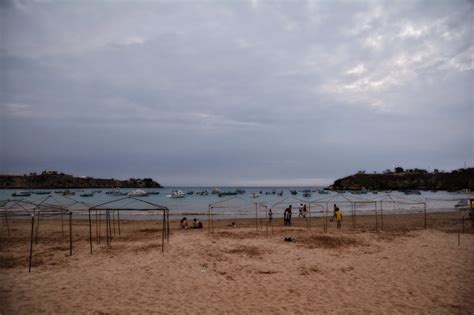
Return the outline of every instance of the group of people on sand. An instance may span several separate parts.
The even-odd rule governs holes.
[[[335,219],[336,221],[338,230],[339,229],[341,228],[342,217],[342,213],[335,203],[334,205],[334,210],[332,218],[330,220],[332,223]],[[284,211],[283,215],[284,221],[284,225],[287,226],[291,226],[292,209],[292,205],[289,205]],[[307,209],[306,204],[300,204],[299,213],[299,217],[302,218],[306,218],[307,213]],[[273,221],[273,213],[271,208],[267,212],[269,224],[270,223],[271,225]]]
[[[203,227],[203,226],[202,222],[201,222],[195,218],[193,219],[192,224],[191,226],[188,225],[187,218],[185,217],[183,217],[180,222],[180,228],[183,229],[187,229],[191,228],[196,229],[202,229]]]
[[[187,229],[191,228],[196,229],[202,229],[204,224],[195,218],[194,218],[191,226],[188,225],[187,218],[183,217],[180,222],[180,229]],[[335,219],[337,224],[337,229],[341,228],[342,217],[342,213],[335,203],[334,205],[334,210],[332,218],[330,220],[332,223]],[[284,210],[283,217],[285,226],[291,226],[292,210],[292,205],[290,205]],[[300,204],[299,213],[299,217],[306,218],[307,211],[306,204]],[[268,220],[271,225],[273,221],[273,213],[271,207],[268,211]],[[235,222],[228,226],[236,227]]]

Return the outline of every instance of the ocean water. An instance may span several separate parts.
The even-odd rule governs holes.
[[[401,213],[419,212],[424,211],[425,203],[428,212],[434,212],[442,210],[456,210],[455,206],[461,199],[474,198],[472,193],[437,191],[439,192],[421,191],[421,195],[407,195],[397,191],[360,194],[331,192],[327,194],[322,194],[317,191],[323,188],[304,187],[220,187],[220,191],[234,191],[238,188],[246,191],[236,196],[225,196],[221,197],[210,193],[216,187],[170,187],[159,189],[142,189],[149,192],[160,191],[158,195],[151,195],[139,198],[150,203],[167,207],[170,211],[170,215],[174,219],[185,216],[189,219],[195,218],[205,219],[210,208],[216,218],[237,218],[264,217],[267,210],[271,207],[275,216],[280,216],[289,204],[297,211],[301,204],[306,204],[313,216],[322,216],[327,209],[331,212],[334,203],[344,212],[351,213],[354,201],[357,212],[372,212],[383,207],[384,212]],[[35,194],[36,190],[31,190],[32,194],[28,197],[14,197],[10,196],[18,190],[0,190],[0,200],[23,200],[35,203],[40,203],[54,205],[68,205],[77,218],[88,214],[86,210],[90,207],[109,202],[106,206],[112,208],[143,208],[144,211],[131,211],[124,213],[123,218],[142,219],[160,218],[155,212],[145,210],[150,209],[151,205],[139,202],[126,196],[112,196],[105,193],[108,189],[100,189],[101,193],[96,193],[91,197],[81,197],[82,190],[74,190],[77,195],[66,197],[53,192],[61,189],[40,191],[51,191],[49,195]],[[181,190],[186,193],[193,192],[193,194],[186,194],[185,198],[172,198],[166,197],[174,190]],[[303,197],[303,190],[311,190],[311,197]],[[195,193],[208,190],[209,195],[202,196]],[[262,193],[259,197],[253,198],[252,193]],[[135,189],[121,189],[121,192],[129,192]],[[289,190],[297,190],[297,195],[292,195]],[[84,193],[97,189],[84,189]],[[277,196],[281,191],[283,196]]]

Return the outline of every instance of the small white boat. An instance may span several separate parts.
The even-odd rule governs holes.
[[[251,197],[253,198],[257,198],[261,195],[259,194],[261,193],[255,192],[251,194]]]
[[[139,197],[148,196],[148,193],[142,190],[141,190],[138,189],[128,193],[128,197]]]
[[[172,198],[183,198],[187,195],[181,190],[174,190],[176,191],[172,191],[171,194],[167,195],[167,197]]]

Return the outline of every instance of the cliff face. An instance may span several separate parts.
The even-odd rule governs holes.
[[[90,177],[76,177],[66,174],[54,172],[44,172],[41,174],[33,174],[20,176],[0,175],[0,189],[52,189],[75,188],[110,188],[114,187],[127,188],[159,188],[162,186],[150,178],[122,180],[110,179],[98,179]]]
[[[442,190],[455,191],[465,189],[474,190],[474,168],[456,170],[450,173],[409,173],[405,172],[380,174],[362,174],[360,173],[336,180],[330,188],[336,190],[359,190],[365,188],[371,190]]]

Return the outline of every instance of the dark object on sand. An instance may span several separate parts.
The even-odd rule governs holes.
[[[292,242],[294,240],[290,237],[285,237],[285,239],[284,240],[288,242]]]

